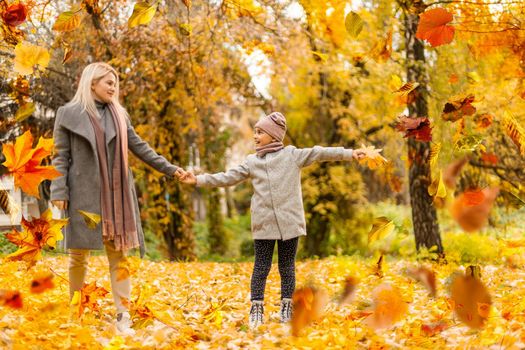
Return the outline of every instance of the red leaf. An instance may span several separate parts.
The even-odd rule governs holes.
[[[13,4],[7,8],[3,14],[2,13],[2,18],[5,23],[10,26],[17,26],[25,21],[27,14],[27,7],[21,3],[16,3],[18,4]]]
[[[432,139],[432,129],[430,126],[430,120],[426,117],[420,117],[414,118],[406,116],[400,116],[397,123],[396,128],[397,130],[405,132],[404,137],[412,137],[417,141],[430,142]]]
[[[416,34],[416,38],[427,41],[434,47],[450,43],[453,39],[455,30],[454,27],[447,24],[453,20],[452,14],[443,8],[436,8],[424,12],[420,16],[420,20]]]
[[[495,154],[482,152],[481,155],[481,159],[484,163],[496,165],[497,164],[499,159],[498,158]]]
[[[449,99],[445,105],[443,110],[442,115],[443,120],[448,121],[454,122],[463,117],[474,114],[476,112],[476,108],[472,104],[475,99],[474,95],[469,94],[469,95],[456,96]]]
[[[12,308],[18,309],[22,308],[23,304],[21,295],[19,291],[9,290],[0,290],[0,305],[4,305],[8,306]]]

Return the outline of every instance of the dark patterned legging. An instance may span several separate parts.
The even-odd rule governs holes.
[[[264,294],[267,277],[271,269],[273,252],[275,243],[277,241],[278,251],[278,266],[281,279],[281,298],[292,298],[295,287],[295,259],[298,243],[298,237],[288,240],[254,240],[255,259],[254,268],[251,280],[251,300],[264,300]]]

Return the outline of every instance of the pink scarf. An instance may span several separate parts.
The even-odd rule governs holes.
[[[284,146],[282,142],[278,141],[274,142],[273,142],[261,147],[256,147],[256,152],[257,156],[262,158],[263,157],[268,153],[270,153],[278,151],[284,148]]]
[[[96,116],[88,115],[94,128],[101,178],[101,196],[102,226],[103,238],[107,241],[114,241],[116,250],[125,251],[140,246],[134,213],[132,200],[128,180],[128,150],[127,127],[125,117],[119,113],[113,104],[107,104],[111,113],[115,127],[116,133],[115,155],[112,170],[112,182],[110,187],[110,181],[106,150],[105,132]]]

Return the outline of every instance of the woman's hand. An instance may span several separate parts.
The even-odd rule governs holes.
[[[62,200],[52,200],[51,203],[56,207],[61,210],[67,210],[68,206],[68,201]]]

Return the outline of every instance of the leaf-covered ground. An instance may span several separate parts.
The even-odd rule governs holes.
[[[88,310],[79,321],[68,304],[67,269],[67,257],[45,257],[28,272],[22,263],[3,261],[0,268],[0,289],[21,291],[23,305],[20,309],[0,305],[0,348],[13,349],[67,349],[71,348],[108,349],[130,349],[134,348],[159,349],[194,348],[198,349],[219,348],[227,349],[246,348],[309,348],[313,349],[330,348],[391,348],[438,349],[442,348],[463,349],[469,348],[506,349],[521,349],[525,347],[525,271],[504,265],[481,267],[481,276],[492,297],[492,306],[487,324],[480,330],[472,330],[458,321],[451,309],[447,284],[451,273],[465,268],[454,264],[431,266],[437,274],[437,298],[432,298],[424,286],[407,276],[406,269],[417,263],[386,258],[383,277],[377,277],[375,260],[353,257],[329,258],[321,260],[302,261],[297,263],[297,286],[312,285],[327,291],[330,300],[322,317],[312,325],[302,329],[300,337],[291,337],[289,325],[278,323],[278,313],[280,287],[277,269],[274,265],[270,274],[266,291],[266,323],[254,332],[247,328],[247,316],[249,308],[249,285],[252,263],[180,263],[154,262],[130,258],[130,267],[134,284],[133,293],[134,305],[150,311],[155,319],[136,319],[137,334],[132,337],[119,337],[113,323],[113,303],[110,294],[100,300],[100,313]],[[373,287],[387,282],[400,289],[403,299],[409,303],[408,315],[391,328],[373,331],[364,324],[361,311],[370,307]],[[110,290],[106,258],[102,256],[90,257],[90,268],[86,282],[95,282]],[[37,271],[48,271],[53,270],[55,287],[40,294],[31,294],[30,285]],[[359,281],[354,301],[339,307],[338,300],[347,276],[355,276]]]

